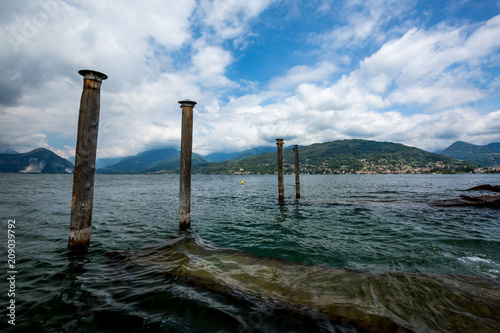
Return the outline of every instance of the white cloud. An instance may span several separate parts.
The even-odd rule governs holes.
[[[495,17],[467,35],[466,30],[470,27],[456,28],[444,26],[435,30],[412,29],[399,38],[387,42],[376,52],[362,61],[357,69],[330,85],[320,85],[312,83],[301,83],[321,79],[321,70],[304,66],[297,66],[288,71],[285,76],[276,78],[270,83],[270,88],[298,85],[294,95],[282,101],[262,106],[273,90],[232,100],[227,106],[221,105],[219,113],[233,113],[232,121],[222,121],[218,118],[211,137],[214,142],[229,140],[237,147],[246,148],[249,142],[273,144],[275,138],[281,136],[298,143],[303,144],[347,138],[363,138],[376,140],[400,142],[432,151],[446,146],[457,140],[469,140],[474,143],[483,144],[499,139],[494,132],[500,125],[499,112],[492,112],[482,115],[478,110],[468,107],[470,103],[480,101],[490,91],[478,88],[477,81],[483,72],[472,65],[478,62],[493,61],[491,57],[498,42],[487,39],[497,27]],[[466,52],[476,38],[484,39],[486,45],[480,50]],[[397,111],[400,105],[407,107],[418,106],[413,112]],[[224,133],[223,137],[217,136],[217,129]],[[494,79],[489,85],[494,86]]]
[[[355,74],[351,76],[343,76],[334,84],[328,87],[324,87],[308,84],[303,84],[298,87],[296,98],[309,108],[320,110],[329,110],[340,111],[354,109],[366,109],[373,108],[377,109],[385,107],[386,103],[380,95],[372,93],[365,88],[363,82],[359,82]]]
[[[496,16],[487,22],[467,37],[463,28],[446,27],[433,31],[427,31],[415,28],[410,30],[400,38],[392,40],[386,43],[375,53],[361,62],[359,69],[349,74],[349,79],[356,82],[357,86],[369,93],[379,93],[382,97],[385,91],[389,92],[388,100],[392,104],[405,104],[409,103],[428,104],[435,108],[442,109],[465,104],[478,100],[484,96],[484,87],[477,87],[477,81],[484,74],[475,64],[489,62],[489,58],[500,45],[498,39],[491,37],[495,34],[500,35],[500,16]],[[481,47],[473,47],[479,43]],[[373,87],[373,82],[379,83]],[[392,91],[387,89],[392,86]]]
[[[102,85],[98,157],[130,155],[152,147],[179,144],[181,112],[177,101],[186,97],[199,102],[195,108],[194,151],[205,153],[220,150],[238,150],[260,145],[272,145],[277,136],[302,144],[349,138],[397,141],[428,149],[443,148],[458,139],[478,143],[499,140],[500,112],[480,108],[480,102],[498,92],[499,80],[485,70],[499,65],[500,15],[489,20],[459,27],[443,24],[429,28],[406,28],[408,21],[386,30],[409,6],[406,0],[387,2],[378,0],[345,2],[340,13],[333,13],[337,8],[331,2],[319,1],[318,12],[346,18],[332,23],[330,29],[314,32],[320,47],[301,54],[304,63],[294,63],[279,76],[263,81],[232,80],[246,42],[255,36],[253,28],[275,0],[211,0],[123,2],[118,5],[95,0],[86,2],[50,0],[42,3],[31,1],[19,5],[15,1],[0,4],[0,61],[3,71],[0,80],[0,148],[11,148],[22,151],[39,147],[55,148],[64,156],[74,151],[70,141],[75,137],[82,80],[77,71],[83,68],[99,70],[110,76]],[[352,67],[341,67],[353,60],[348,56],[356,52],[362,59]],[[348,61],[331,56],[343,49]],[[63,143],[56,144],[54,137],[68,139]],[[288,15],[287,20],[302,19]],[[266,65],[264,53],[261,64]]]
[[[314,67],[306,66],[302,65],[300,66],[296,66],[287,71],[287,73],[282,77],[277,77],[272,79],[269,85],[271,89],[286,89],[290,87],[294,87],[300,84],[305,83],[320,82],[328,79],[335,70],[335,66],[332,64],[327,62],[323,62]]]
[[[237,38],[247,33],[249,26],[249,21],[256,17],[271,4],[274,0],[200,0],[198,19],[203,21],[209,30],[208,33],[212,32],[215,36],[224,40]]]
[[[468,38],[466,43],[462,49],[461,54],[465,60],[471,59],[475,59],[483,57],[490,55],[496,48],[500,47],[500,41],[498,37],[500,29],[500,14],[488,20],[484,25],[480,27]]]
[[[231,53],[218,46],[212,46],[202,45],[197,48],[196,54],[192,57],[192,61],[195,71],[199,74],[200,84],[207,86],[234,86],[236,85],[225,76],[226,69],[234,60]]]
[[[405,0],[388,1],[380,0],[370,0],[366,1],[345,1],[340,12],[336,12],[337,8],[330,8],[330,6],[321,6],[323,12],[328,9],[333,11],[332,15],[338,23],[334,25],[332,29],[328,31],[320,33],[314,33],[311,37],[313,43],[318,43],[325,51],[346,51],[352,55],[362,50],[367,43],[379,43],[385,41],[385,27],[389,22],[395,18],[402,17],[404,12],[410,7],[409,1]]]
[[[431,114],[423,114],[405,115],[397,111],[380,112],[364,108],[348,107],[341,110],[327,109],[310,101],[292,97],[283,102],[260,107],[246,101],[233,100],[230,108],[222,106],[219,113],[223,115],[233,111],[231,118],[222,117],[210,124],[214,127],[209,136],[195,139],[201,143],[199,149],[211,147],[229,147],[224,143],[231,142],[229,150],[235,151],[259,145],[273,145],[276,137],[284,137],[288,144],[299,144],[303,145],[340,139],[361,138],[382,141],[398,142],[432,151],[445,147],[458,140],[462,140],[478,144],[485,144],[498,140],[498,131],[500,127],[500,112],[496,111],[483,115],[474,110],[466,108],[455,108]],[[316,95],[307,94],[312,100]],[[318,93],[324,91],[318,88]]]
[[[162,140],[164,136],[157,134],[156,128],[148,125],[151,121],[150,116],[156,116],[155,108],[165,108],[165,97],[175,104],[182,90],[197,93],[195,78],[161,73],[166,70],[172,71],[170,58],[163,56],[179,49],[191,39],[191,29],[190,17],[196,1],[184,1],[180,3],[156,1],[134,2],[122,2],[119,8],[100,1],[66,2],[52,0],[42,4],[33,1],[22,7],[14,8],[0,31],[0,39],[5,46],[0,51],[0,60],[6,69],[6,74],[0,81],[0,85],[13,87],[10,92],[11,97],[7,104],[0,100],[5,106],[0,111],[2,134],[0,145],[14,146],[22,151],[40,146],[49,147],[47,133],[58,133],[68,136],[76,136],[76,123],[83,79],[77,73],[78,69],[86,68],[99,70],[108,74],[109,79],[103,82],[102,91],[99,151],[100,156],[121,154],[129,148],[136,152],[148,144],[148,140]],[[179,89],[169,89],[173,94],[165,94],[162,82]],[[144,131],[145,135],[137,135],[138,131]],[[47,21],[39,18],[47,17]],[[40,133],[31,135],[26,133]]]

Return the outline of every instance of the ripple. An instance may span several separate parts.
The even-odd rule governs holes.
[[[318,309],[325,305],[327,313],[359,312],[367,302],[382,316],[403,327],[410,321],[417,332],[420,321],[437,331],[479,331],[476,313],[487,318],[486,308],[500,311],[488,295],[497,291],[500,266],[500,222],[497,211],[430,207],[427,203],[445,197],[458,197],[461,189],[484,183],[493,183],[497,179],[486,175],[371,177],[302,176],[302,199],[293,200],[294,177],[285,177],[287,197],[284,204],[278,204],[275,176],[247,176],[243,187],[238,176],[193,176],[192,225],[200,237],[195,244],[185,244],[170,251],[161,246],[153,257],[162,263],[161,268],[131,260],[123,251],[136,255],[145,249],[178,237],[178,176],[160,175],[96,175],[91,244],[88,252],[75,254],[66,250],[69,229],[72,177],[64,175],[0,175],[0,214],[3,219],[16,218],[16,254],[20,291],[16,301],[23,305],[17,329],[24,331],[65,331],[79,328],[83,331],[112,331],[116,329],[142,331],[235,331],[244,329],[258,331],[356,331],[357,325],[343,324],[336,316],[325,317]],[[308,293],[303,302],[280,299],[290,294],[238,288],[224,283],[226,274],[269,274],[261,265],[262,259],[275,269],[268,282],[281,282],[299,298]],[[323,295],[314,292],[314,284],[325,293],[344,290],[348,295],[337,294],[331,303],[314,302]],[[458,305],[465,319],[445,328],[439,328],[439,323],[456,315]],[[210,256],[214,252],[226,253],[227,248],[237,249],[231,260]],[[116,262],[107,253],[122,253],[125,259]],[[413,308],[404,302],[407,295],[410,299],[419,296]],[[216,292],[210,283],[222,286]],[[498,323],[497,317],[490,317],[490,323]],[[333,272],[342,272],[335,281]],[[459,298],[460,294],[476,303]]]

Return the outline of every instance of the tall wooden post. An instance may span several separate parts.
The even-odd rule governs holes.
[[[284,185],[283,164],[283,143],[284,145],[283,139],[276,139],[277,141],[277,152],[278,174],[278,183],[279,201],[282,202],[284,201]]]
[[[294,145],[293,151],[295,152],[295,173],[296,193],[296,197],[297,199],[300,198],[300,175],[299,160],[298,145]]]
[[[109,78],[104,74],[96,71],[86,70],[80,70],[78,73],[84,77],[83,89],[79,112],[77,139],[73,185],[70,232],[68,247],[73,248],[85,247],[89,245],[90,240],[94,185],[95,163],[97,146],[98,130],[100,107],[100,90],[102,80]]]
[[[182,126],[181,141],[180,164],[180,180],[179,203],[179,227],[181,231],[190,228],[191,186],[191,171],[192,149],[193,117],[193,108],[198,103],[187,99],[177,102],[181,104],[182,112]]]

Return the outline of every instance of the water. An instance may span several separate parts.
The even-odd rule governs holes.
[[[429,205],[431,201],[457,198],[468,188],[483,184],[499,185],[499,175],[399,175],[301,176],[301,200],[294,200],[294,176],[285,176],[286,203],[277,203],[277,176],[192,176],[192,234],[186,235],[178,232],[178,175],[96,175],[91,243],[88,253],[72,253],[67,250],[72,184],[72,175],[25,175],[3,174],[0,178],[1,245],[5,260],[3,276],[7,276],[7,220],[16,219],[16,327],[9,326],[6,307],[0,326],[1,332],[34,331],[59,332],[187,332],[275,332],[292,331],[301,332],[414,331],[469,332],[500,331],[500,214],[499,210],[464,207],[437,207]],[[2,304],[7,305],[8,282],[2,282]]]

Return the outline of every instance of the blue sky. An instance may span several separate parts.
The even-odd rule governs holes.
[[[181,112],[177,100],[188,98],[199,102],[195,108],[193,150],[202,154],[237,151],[257,146],[274,145],[276,137],[283,137],[287,143],[304,145],[342,139],[363,139],[398,142],[431,151],[442,149],[459,140],[481,145],[500,141],[500,1],[430,1],[390,0],[348,1],[208,0],[119,2],[50,0],[42,3],[35,1],[0,1],[0,65],[3,73],[0,79],[0,150],[13,149],[22,152],[39,147],[49,148],[66,158],[74,154],[82,77],[76,72],[85,68],[101,71],[110,77],[102,84],[98,158],[127,156],[149,149],[180,145]]]

